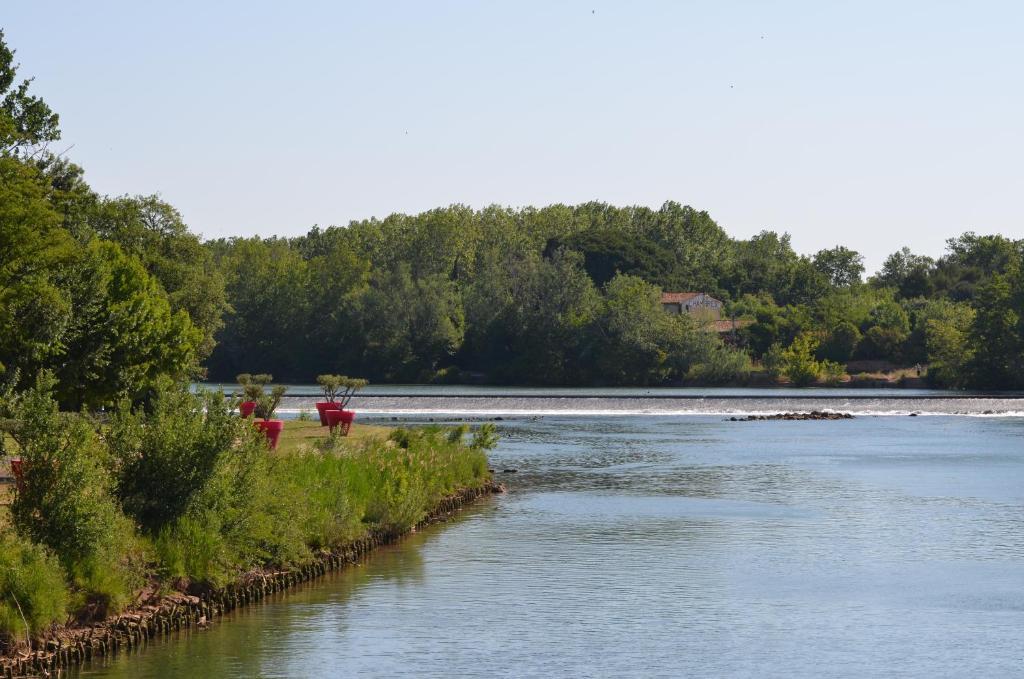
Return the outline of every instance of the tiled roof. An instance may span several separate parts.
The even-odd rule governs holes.
[[[678,303],[684,303],[696,297],[702,293],[696,292],[663,292],[661,296],[661,304]]]

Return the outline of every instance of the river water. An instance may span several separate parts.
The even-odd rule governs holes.
[[[360,418],[386,422],[498,417],[503,438],[491,460],[510,493],[481,501],[448,523],[432,527],[368,557],[362,564],[234,613],[209,631],[188,633],[79,672],[88,677],[536,676],[847,677],[880,676],[921,677],[1022,676],[1024,667],[1024,401],[953,394],[937,399],[923,393],[782,393],[709,391],[632,400],[629,394],[454,394],[436,392],[363,398]],[[728,422],[722,415],[814,409],[860,412],[854,420]],[[295,414],[307,404],[299,394],[284,406]]]

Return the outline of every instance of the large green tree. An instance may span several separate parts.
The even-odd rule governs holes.
[[[199,238],[190,232],[176,209],[156,196],[123,197],[99,200],[88,217],[89,226],[101,237],[119,244],[124,251],[137,257],[165,290],[173,311],[184,310],[203,335],[198,354],[203,359],[213,351],[215,335],[223,326],[223,318],[228,308],[223,274],[215,265],[210,252],[202,246]]]

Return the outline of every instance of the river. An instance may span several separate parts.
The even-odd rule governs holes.
[[[233,613],[208,631],[189,633],[81,670],[78,677],[526,676],[857,677],[1021,676],[1024,657],[1024,401],[964,394],[713,390],[678,394],[610,393],[384,391],[360,401],[361,419],[388,423],[499,418],[502,440],[491,460],[510,493],[479,502],[449,523],[434,526],[373,554],[362,564]],[[724,415],[814,409],[858,412],[854,420],[729,422]],[[292,416],[313,401],[312,393],[294,395],[283,407]]]

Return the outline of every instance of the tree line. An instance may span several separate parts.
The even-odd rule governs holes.
[[[642,385],[741,382],[754,368],[789,374],[778,365],[800,362],[793,374],[821,376],[857,360],[930,365],[929,377],[936,385],[987,388],[1024,388],[1024,243],[999,236],[968,233],[949,241],[946,255],[934,260],[904,248],[891,255],[877,274],[865,280],[862,256],[842,245],[805,256],[794,251],[789,236],[768,230],[748,239],[731,238],[706,212],[670,201],[657,209],[591,203],[522,208],[453,206],[311,230],[301,237],[203,239],[189,230],[178,210],[156,196],[102,196],[88,187],[82,169],[48,148],[60,136],[59,119],[17,74],[17,64],[0,36],[0,380],[25,387],[42,370],[53,372],[62,408],[106,408],[123,399],[145,400],[161,377],[230,380],[241,372],[271,372],[278,381],[310,381],[320,373],[357,374],[376,381],[567,385]],[[725,315],[744,322],[728,343],[691,316],[665,314],[658,300],[661,291],[704,291],[726,302]]]

